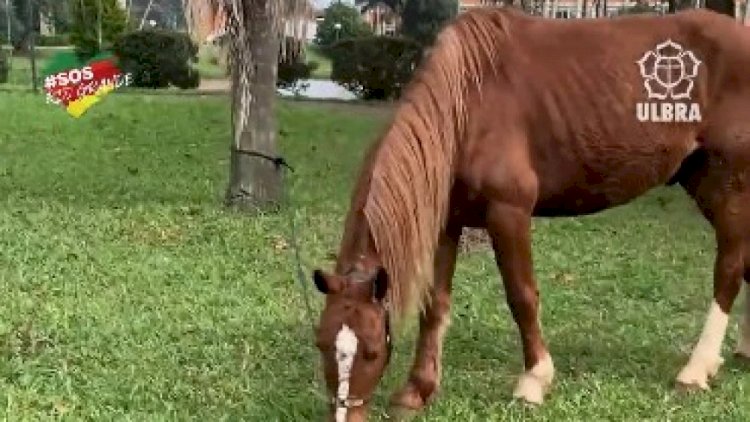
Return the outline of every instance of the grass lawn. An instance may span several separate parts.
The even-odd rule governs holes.
[[[0,84],[0,89],[9,86],[31,88],[32,74],[31,59],[26,55],[20,55],[14,54],[11,59],[11,70],[9,76],[8,84]],[[37,70],[41,80],[42,71],[48,59],[58,52],[71,50],[73,48],[57,47],[37,47],[35,51]],[[3,50],[8,51],[8,47],[1,47]],[[40,88],[41,90],[41,81]]]
[[[8,81],[8,85],[28,87],[30,90],[32,82],[32,70],[30,58],[19,56],[15,56],[11,58],[11,66]],[[46,62],[46,58],[39,57],[36,61],[38,75],[40,80],[41,80],[42,70],[44,67]],[[41,81],[40,83],[39,88],[42,89]],[[1,88],[4,84],[0,84]]]
[[[200,73],[202,79],[227,79],[228,77],[224,68],[220,63],[219,59],[220,55],[220,50],[216,47],[212,45],[203,45],[199,50],[197,58],[197,62],[191,65]]]
[[[63,415],[65,420],[207,420],[298,421],[321,420],[325,407],[315,351],[299,287],[295,284],[288,226],[291,211],[254,217],[228,212],[220,206],[228,168],[229,110],[225,97],[117,95],[103,101],[78,120],[31,94],[0,93],[3,122],[0,126],[0,290],[0,419],[14,421],[38,420]],[[453,322],[447,336],[442,395],[419,420],[463,421],[742,420],[750,420],[750,368],[728,356],[737,334],[730,328],[719,384],[711,392],[684,396],[672,390],[673,380],[698,336],[710,300],[714,236],[680,190],[662,188],[630,205],[582,219],[536,220],[534,236],[536,265],[543,302],[543,326],[558,370],[555,386],[544,406],[534,411],[510,400],[512,388],[522,363],[519,342],[490,252],[478,246],[461,256],[455,283]],[[279,109],[282,150],[297,171],[289,181],[300,225],[305,269],[331,268],[330,254],[336,250],[353,177],[365,145],[385,122],[387,113],[375,108],[282,102]],[[374,420],[379,420],[389,394],[404,380],[412,352],[413,333],[397,338],[393,363],[375,401]],[[322,307],[322,297],[313,295],[315,309]]]
[[[319,47],[313,44],[308,44],[306,48],[306,58],[308,63],[313,62],[318,62],[318,67],[312,72],[311,79],[330,79],[331,76],[332,66],[331,60],[322,53]]]

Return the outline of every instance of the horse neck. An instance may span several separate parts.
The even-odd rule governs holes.
[[[380,260],[375,247],[370,230],[365,217],[361,209],[357,209],[352,211],[348,217],[339,252],[337,257],[336,270],[336,274],[345,274],[355,268],[370,268],[381,264]]]

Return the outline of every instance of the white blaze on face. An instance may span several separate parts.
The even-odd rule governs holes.
[[[351,376],[351,372],[357,348],[358,340],[353,330],[352,331],[345,323],[337,334],[335,343],[336,351],[335,357],[337,362],[338,370],[338,380],[337,397],[341,400],[346,400],[349,395],[349,381]],[[347,408],[343,407],[337,407],[335,416],[336,422],[345,422],[346,418]]]

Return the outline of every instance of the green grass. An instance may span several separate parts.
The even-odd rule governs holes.
[[[32,82],[32,70],[31,61],[28,55],[20,55],[14,54],[11,59],[11,67],[7,84],[0,84],[0,88],[16,87],[31,88]],[[37,47],[35,52],[37,71],[39,75],[39,79],[41,82],[41,75],[47,60],[58,52],[73,49],[62,47]],[[3,50],[8,51],[8,47],[1,47]]]
[[[203,45],[199,50],[197,63],[193,64],[193,66],[200,74],[202,79],[224,79],[228,78],[225,69],[220,64],[220,51],[217,46],[209,45]]]
[[[306,48],[306,59],[308,63],[315,62],[319,65],[312,73],[311,78],[314,79],[331,79],[332,63],[330,59],[323,54],[319,47],[313,44],[309,44]]]
[[[13,56],[11,59],[11,66],[7,84],[14,86],[21,86],[31,88],[32,82],[32,68],[30,59],[28,57],[18,56]],[[42,69],[44,68],[46,58],[39,58],[36,60],[37,72],[41,81]],[[41,82],[40,83],[40,90],[41,88]],[[1,88],[4,85],[0,85]]]
[[[220,204],[227,176],[228,109],[226,97],[118,95],[108,98],[77,120],[30,94],[0,93],[3,122],[0,126],[0,273],[0,419],[14,421],[41,420],[63,415],[65,420],[209,420],[296,421],[321,420],[325,409],[313,343],[299,288],[295,283],[288,225],[292,211],[254,217],[227,212]],[[728,357],[716,388],[707,393],[684,396],[673,391],[672,382],[698,335],[710,300],[713,236],[681,191],[665,187],[632,204],[583,219],[536,220],[534,234],[536,267],[543,301],[543,327],[558,370],[555,385],[542,409],[529,410],[511,400],[511,391],[522,362],[518,336],[507,309],[492,256],[483,248],[461,256],[455,283],[453,322],[447,336],[442,395],[420,420],[462,421],[515,420],[575,421],[624,420],[748,420],[750,416],[750,369]],[[297,170],[289,182],[300,227],[304,269],[332,266],[329,255],[336,250],[352,181],[365,145],[384,123],[387,113],[375,108],[282,102],[278,108],[282,151]],[[413,335],[397,338],[394,360],[375,400],[374,416],[382,415],[387,396],[403,381],[411,359]],[[724,348],[727,355],[737,333],[732,328]],[[313,295],[315,309],[322,307],[322,297]]]

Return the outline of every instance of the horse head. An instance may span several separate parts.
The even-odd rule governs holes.
[[[326,302],[316,334],[316,344],[321,354],[326,383],[330,396],[331,420],[338,422],[365,420],[368,405],[390,359],[391,350],[390,319],[386,297],[389,276],[381,266],[365,270],[359,267],[343,275],[329,274],[317,269],[312,276],[317,289],[326,296]]]

